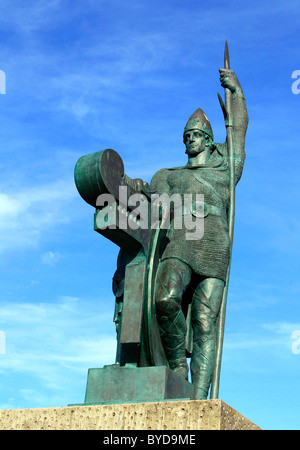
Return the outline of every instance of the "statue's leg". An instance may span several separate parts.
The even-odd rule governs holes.
[[[190,267],[176,258],[170,258],[161,262],[157,272],[155,296],[156,311],[158,324],[163,345],[170,368],[180,375],[187,379],[188,377],[188,367],[186,359],[185,345],[186,325],[186,321],[181,306],[182,296],[190,282],[192,273]]]
[[[216,321],[220,308],[224,286],[224,281],[214,278],[207,278],[200,282],[194,292],[192,307],[193,347],[191,359],[191,371],[192,381],[194,385],[194,399],[206,399],[211,382],[214,365],[216,345]]]

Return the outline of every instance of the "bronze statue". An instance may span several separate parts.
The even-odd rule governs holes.
[[[189,371],[187,356],[191,358],[191,375],[194,399],[206,399],[213,379],[211,398],[217,397],[226,300],[228,286],[234,215],[234,189],[241,177],[245,158],[244,149],[248,118],[244,95],[240,84],[234,72],[229,67],[228,49],[226,45],[225,56],[225,68],[220,70],[220,81],[225,90],[225,105],[219,96],[224,115],[227,132],[226,143],[215,144],[211,123],[200,108],[191,115],[184,129],[183,137],[188,161],[184,166],[159,170],[153,177],[150,185],[139,179],[132,179],[125,174],[120,161],[112,151],[98,152],[99,156],[95,167],[95,156],[78,163],[75,178],[78,189],[84,199],[97,208],[100,213],[95,229],[116,243],[121,247],[113,285],[116,301],[114,320],[117,326],[118,344],[116,364],[122,366],[133,364],[137,367],[166,365],[182,379],[187,380]],[[193,199],[188,208],[183,203],[182,216],[189,215],[195,219],[201,216],[204,226],[203,232],[199,238],[187,238],[185,227],[174,227],[174,214],[164,235],[161,228],[158,232],[139,225],[142,214],[133,216],[133,208],[128,207],[127,200],[130,194],[142,194],[144,203],[150,205],[151,196],[164,194],[171,198],[175,194],[181,197],[189,193]],[[117,201],[117,206],[97,204],[96,196],[104,192],[113,193]],[[118,224],[115,214],[117,210],[128,218],[127,228],[121,232],[120,215]],[[117,186],[127,187],[125,209],[119,192],[115,191]],[[110,160],[111,170],[110,177],[104,170],[105,163],[100,162],[100,158]],[[94,172],[96,166],[101,167],[100,181],[91,183],[95,178]],[[201,205],[195,195],[201,195],[205,199]],[[114,220],[106,219],[110,211]],[[132,339],[129,333],[136,334],[138,338]],[[137,282],[143,280],[137,289]],[[129,228],[129,218],[133,223]],[[127,299],[123,298],[127,290]]]

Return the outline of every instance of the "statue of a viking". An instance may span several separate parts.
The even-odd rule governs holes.
[[[211,124],[203,111],[197,108],[184,127],[183,140],[186,148],[187,162],[184,166],[159,170],[153,177],[150,185],[140,179],[132,179],[125,174],[122,160],[114,150],[108,149],[80,158],[75,167],[75,182],[81,196],[92,206],[96,206],[95,229],[120,247],[116,273],[113,278],[113,288],[116,298],[115,319],[118,342],[116,360],[111,372],[104,369],[104,373],[119,373],[125,366],[138,368],[160,366],[192,391],[194,399],[206,399],[211,385],[211,398],[217,398],[221,348],[223,336],[226,299],[228,286],[233,230],[235,186],[241,178],[245,157],[244,149],[248,118],[244,95],[240,84],[234,72],[230,69],[227,43],[225,47],[224,69],[220,69],[220,81],[225,90],[225,105],[219,96],[228,135],[224,144],[215,143]],[[152,196],[179,197],[183,206],[172,211],[167,229],[162,226],[163,216],[156,221],[160,226],[153,232],[153,214],[151,214],[151,228],[143,226],[128,200],[136,194],[143,197],[142,202],[148,211],[152,209]],[[195,220],[202,217],[202,232],[192,238],[188,237],[186,216]],[[187,357],[191,358],[191,377],[193,386],[186,382],[189,371]],[[92,401],[102,400],[103,394],[99,398],[92,395]],[[178,398],[175,390],[170,398]],[[192,200],[186,204],[186,195]],[[121,198],[126,190],[125,201]],[[136,371],[142,373],[143,369]]]
[[[163,346],[169,366],[179,375],[187,379],[189,370],[186,355],[191,356],[191,374],[195,399],[206,399],[212,378],[215,361],[216,339],[216,324],[223,296],[231,251],[228,218],[228,212],[230,200],[230,159],[228,151],[228,141],[221,144],[215,143],[211,124],[203,111],[199,108],[191,116],[184,129],[183,138],[188,159],[185,166],[160,170],[153,176],[149,191],[170,196],[174,194],[202,194],[204,198],[204,233],[200,239],[186,239],[186,229],[174,227],[172,221],[167,236],[166,244],[162,253],[156,275],[155,298],[156,317]],[[245,157],[244,147],[248,118],[244,95],[240,84],[234,72],[228,69],[220,69],[220,77],[221,85],[232,92],[232,133],[234,168],[234,184],[238,183],[242,174]],[[126,182],[136,188],[145,189],[149,187],[140,180],[132,180],[126,176]],[[194,204],[190,212],[197,217],[197,204]],[[188,213],[183,207],[182,214]]]

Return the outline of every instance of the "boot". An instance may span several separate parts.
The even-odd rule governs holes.
[[[213,372],[215,352],[215,339],[208,339],[206,340],[202,340],[194,341],[193,353],[192,354],[191,368],[192,382],[194,386],[194,395],[193,399],[207,399],[209,389],[211,382]]]
[[[185,343],[186,327],[186,323],[184,315],[181,309],[170,316],[161,316],[159,319],[159,323],[160,333],[163,345],[170,368],[176,373],[187,380],[189,368],[186,359]]]

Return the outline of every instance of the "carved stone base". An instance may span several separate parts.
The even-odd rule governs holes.
[[[176,399],[180,400],[191,399],[193,392],[193,385],[172,371],[172,370],[165,366],[145,367],[111,365],[103,368],[89,369],[86,390],[85,400],[83,405],[115,403],[157,402],[167,400]]]

